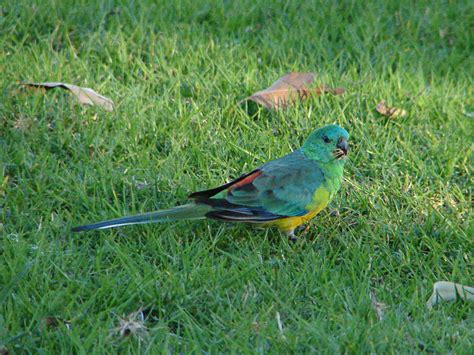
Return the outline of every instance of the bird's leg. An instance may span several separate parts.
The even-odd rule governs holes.
[[[297,239],[294,233],[294,229],[293,229],[289,231],[287,231],[287,236],[288,236],[290,241],[294,243],[298,240]]]
[[[300,235],[300,237],[304,236],[309,230],[311,226],[312,225],[308,223],[306,227],[305,227],[303,231]]]

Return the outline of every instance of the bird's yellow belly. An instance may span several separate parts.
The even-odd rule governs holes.
[[[288,217],[273,221],[268,224],[276,226],[281,230],[285,232],[289,232],[293,230],[299,226],[307,222],[311,219],[315,217],[320,210],[314,210],[316,211],[312,211],[305,215],[296,217]]]
[[[264,224],[264,226],[276,226],[281,230],[285,232],[290,232],[299,226],[307,222],[313,218],[323,209],[327,206],[330,200],[330,194],[328,190],[324,188],[320,188],[315,191],[313,198],[313,202],[306,207],[309,212],[306,215],[293,217],[287,217],[272,221]]]

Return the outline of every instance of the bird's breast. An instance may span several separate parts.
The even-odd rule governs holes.
[[[315,213],[317,213],[321,210],[326,207],[329,202],[331,198],[331,194],[329,190],[324,186],[322,186],[315,190],[313,194],[312,201],[306,206],[305,207],[310,213],[314,211],[318,211]]]
[[[305,207],[308,211],[308,213],[302,216],[288,217],[278,219],[267,224],[268,225],[274,225],[283,231],[291,231],[315,217],[319,212],[327,206],[331,198],[331,194],[329,190],[324,187],[320,187],[313,193],[313,197],[311,202]]]

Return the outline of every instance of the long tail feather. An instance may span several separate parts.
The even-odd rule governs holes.
[[[187,219],[200,219],[205,218],[206,213],[210,211],[211,207],[204,205],[191,203],[186,205],[179,206],[169,209],[131,216],[105,221],[73,228],[71,232],[77,232],[100,229],[105,229],[119,227],[128,225],[149,223],[166,222]]]

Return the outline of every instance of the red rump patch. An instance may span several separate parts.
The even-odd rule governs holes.
[[[241,180],[229,187],[229,191],[242,186],[252,183],[256,178],[262,174],[262,172],[261,170],[257,170],[257,171]]]

